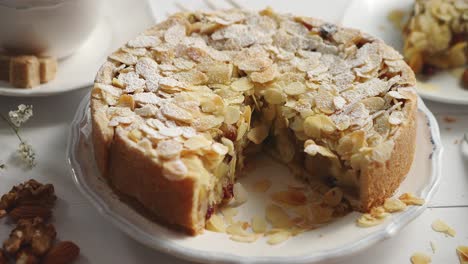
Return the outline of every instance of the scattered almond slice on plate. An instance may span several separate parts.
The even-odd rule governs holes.
[[[413,254],[410,259],[412,264],[428,264],[432,262],[431,257],[426,254],[418,252],[417,252]]]
[[[290,238],[293,235],[289,232],[284,230],[280,230],[280,231],[267,235],[268,238],[267,243],[271,245],[274,245],[282,243]]]
[[[455,237],[456,233],[456,231],[441,220],[439,219],[433,222],[431,226],[434,231],[444,233],[447,235],[454,237]]]

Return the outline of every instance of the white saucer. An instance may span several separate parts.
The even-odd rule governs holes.
[[[106,6],[113,7],[105,9],[105,13],[101,21],[97,26],[89,38],[77,52],[71,56],[60,61],[56,78],[51,82],[29,89],[14,88],[7,82],[0,81],[0,95],[29,97],[36,96],[46,96],[65,92],[89,86],[93,83],[96,72],[104,61],[109,53],[121,46],[128,40],[131,39],[154,23],[154,18],[146,0],[138,1],[112,0],[105,0],[110,2]]]
[[[418,103],[418,112],[416,154],[411,170],[399,188],[396,195],[406,192],[411,192],[426,200],[426,205],[419,207],[410,207],[403,212],[394,214],[381,224],[371,228],[360,228],[356,226],[357,213],[352,213],[327,225],[292,238],[280,245],[269,246],[263,237],[254,243],[248,244],[234,242],[225,234],[207,231],[202,235],[191,237],[176,232],[149,220],[121,201],[101,176],[95,164],[91,139],[89,95],[83,98],[72,123],[67,152],[67,160],[74,180],[78,188],[91,202],[103,216],[123,232],[143,244],[176,257],[202,263],[242,263],[271,264],[328,263],[345,259],[351,255],[395,234],[423,212],[434,193],[441,176],[441,156],[442,148],[437,121],[420,99]],[[266,195],[250,193],[248,201],[240,207],[236,220],[248,220],[254,215],[262,215],[267,204],[272,191],[282,190],[289,184],[297,186],[297,182],[287,168],[265,156],[259,155],[255,162],[255,169],[247,171],[248,177],[242,177],[238,180],[249,190],[255,181],[267,177],[274,183]]]
[[[381,39],[398,50],[402,51],[403,42],[401,32],[392,25],[388,18],[389,12],[398,9],[404,11],[408,14],[412,8],[413,0],[382,0],[378,1],[372,0],[354,0],[349,6],[344,15],[342,23],[345,26],[357,28]],[[460,77],[457,77],[449,71],[445,71],[437,74],[424,82],[431,85],[418,84],[417,91],[423,98],[444,103],[459,104],[464,104],[468,105],[468,90],[461,87]]]

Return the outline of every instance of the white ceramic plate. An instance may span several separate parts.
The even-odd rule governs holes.
[[[95,75],[101,65],[105,62],[107,55],[144,30],[154,23],[154,18],[146,0],[131,1],[119,0],[106,0],[103,17],[89,38],[77,52],[71,56],[59,61],[57,76],[54,80],[48,83],[29,89],[14,88],[8,82],[0,81],[0,95],[15,96],[46,96],[65,92],[89,86],[93,84]],[[133,17],[138,17],[138,19],[130,19]]]
[[[347,9],[344,15],[342,22],[344,26],[357,28],[381,39],[398,50],[402,52],[403,42],[401,32],[392,25],[388,18],[389,12],[393,10],[401,10],[408,14],[412,9],[413,0],[354,0]],[[468,104],[468,90],[463,88],[460,81],[460,75],[454,74],[455,71],[443,71],[423,81],[431,85],[418,85],[418,93],[424,98],[445,103],[460,104]]]
[[[328,225],[292,238],[281,245],[273,246],[268,245],[263,238],[251,244],[247,244],[231,241],[227,235],[208,231],[198,237],[190,237],[170,230],[143,217],[130,207],[120,201],[100,176],[94,161],[90,136],[91,130],[88,95],[83,100],[72,123],[68,146],[68,160],[75,183],[81,191],[101,213],[121,230],[136,240],[152,248],[192,261],[218,263],[314,263],[327,260],[344,258],[394,234],[424,211],[425,207],[409,207],[406,211],[392,215],[383,224],[370,228],[358,228],[355,223],[359,213],[352,213]],[[419,102],[416,157],[409,174],[397,192],[412,192],[429,202],[441,175],[441,143],[438,125],[434,117],[421,100]],[[256,160],[254,169],[239,181],[248,188],[255,180],[268,175],[274,184],[268,193],[282,189],[287,185],[295,182],[288,169],[263,156]],[[248,202],[239,208],[240,212],[236,219],[248,220],[255,214],[263,213],[267,202],[266,195],[251,194]]]

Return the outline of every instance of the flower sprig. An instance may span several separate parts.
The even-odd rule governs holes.
[[[0,113],[0,118],[8,124],[13,131],[20,142],[17,151],[21,160],[25,162],[25,163],[30,169],[36,165],[36,155],[31,145],[21,137],[20,132],[20,127],[26,122],[33,116],[33,105],[28,105],[20,104],[17,110],[10,111],[7,118]],[[6,166],[4,164],[0,164],[0,169],[2,169]]]

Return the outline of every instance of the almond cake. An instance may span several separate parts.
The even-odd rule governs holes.
[[[119,195],[131,199],[163,223],[193,235],[201,233],[215,208],[232,197],[232,187],[245,163],[246,156],[264,148],[306,182],[314,178],[341,188],[350,207],[363,212],[381,204],[394,193],[411,166],[415,149],[417,98],[414,91],[415,79],[413,73],[400,54],[379,40],[354,29],[344,28],[312,18],[275,13],[270,9],[256,12],[234,9],[214,12],[186,12],[176,14],[149,29],[110,55],[97,74],[92,92],[91,105],[95,159],[102,174]]]
[[[442,69],[458,67],[466,65],[468,60],[468,1],[464,0],[416,0],[414,4],[413,11],[409,20],[403,30],[404,44],[404,56],[415,73],[423,72],[429,74],[432,72],[431,67]]]

